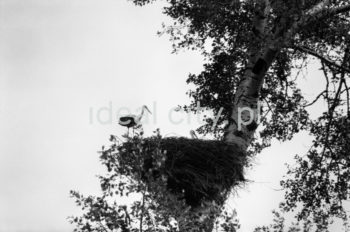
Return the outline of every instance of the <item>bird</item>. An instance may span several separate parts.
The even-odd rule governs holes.
[[[151,114],[152,114],[150,110],[149,110],[147,106],[143,105],[142,108],[141,112],[139,115],[135,115],[131,114],[132,115],[126,115],[119,118],[119,120],[118,124],[122,126],[124,126],[128,128],[128,134],[129,132],[129,128],[132,127],[133,129],[142,125],[140,123],[145,110],[146,110]]]
[[[198,139],[198,138],[194,130],[191,130],[190,133],[192,139]]]
[[[174,111],[177,112],[181,111],[182,109],[182,107],[180,106],[176,106],[178,107],[174,108]]]

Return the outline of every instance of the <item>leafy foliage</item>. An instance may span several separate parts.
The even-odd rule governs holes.
[[[332,9],[349,6],[347,0],[326,1],[322,0],[297,0],[293,1],[271,0],[266,16],[261,14],[261,1],[247,0],[167,0],[163,12],[173,20],[173,25],[164,25],[164,32],[169,34],[175,52],[181,49],[199,49],[207,60],[200,74],[190,74],[187,83],[196,86],[187,93],[193,101],[190,105],[183,107],[188,111],[196,111],[197,104],[213,111],[215,116],[222,111],[222,116],[214,129],[214,118],[206,114],[204,125],[196,130],[202,134],[212,134],[218,139],[223,138],[227,123],[231,123],[230,119],[236,93],[245,73],[252,69],[249,62],[252,51],[259,53],[268,45],[271,34],[283,37],[294,24],[323,3],[329,3],[323,6],[325,14],[307,24],[295,32],[283,46],[265,76],[265,81],[258,97],[261,102],[261,119],[257,134],[250,147],[251,154],[256,154],[266,147],[270,146],[272,138],[283,141],[292,139],[295,134],[302,130],[308,131],[314,140],[308,153],[296,156],[297,165],[290,168],[287,177],[280,183],[286,189],[286,198],[283,207],[284,212],[298,210],[298,220],[307,220],[310,216],[320,231],[326,231],[328,224],[334,216],[347,219],[343,204],[350,197],[349,138],[350,101],[349,84],[350,62],[350,15],[349,10],[343,10],[337,13],[332,13]],[[136,210],[128,212],[134,219],[146,212],[155,212],[158,223],[168,226],[169,212],[178,220],[178,211],[186,211],[183,204],[176,203],[177,211],[170,211],[169,205],[160,209],[150,204],[156,196],[165,198],[164,189],[158,190],[160,194],[153,196],[149,188],[163,185],[157,182],[150,186],[142,184],[141,175],[134,175],[135,171],[127,171],[130,166],[116,168],[112,165],[119,165],[114,155],[108,159],[101,157],[110,172],[127,177],[135,181],[123,185],[122,189],[127,188],[127,194],[135,193],[144,194],[144,204],[139,202]],[[304,93],[299,81],[304,70],[313,63],[311,58],[315,58],[323,73],[323,77],[316,76],[315,78],[324,78],[326,85],[315,99],[307,99],[308,93]],[[73,192],[79,204],[88,206],[90,211],[85,215],[85,219],[96,223],[101,220],[107,226],[106,214],[99,215],[91,207],[106,198],[84,198]],[[308,108],[322,100],[327,106],[316,119],[309,117]],[[258,229],[257,231],[283,231],[283,221],[281,215],[275,214],[276,218],[275,225]],[[121,210],[113,214],[120,222],[113,224],[122,228],[122,221],[127,224],[125,219],[126,211],[118,205],[114,205]],[[262,31],[258,30],[257,17],[266,21],[266,28]],[[150,224],[147,214],[140,222],[140,230]],[[142,6],[156,0],[131,0],[137,5]],[[112,185],[108,180],[105,189],[114,189],[120,185]],[[86,221],[76,219],[81,229]],[[170,202],[165,199],[157,199],[157,202]],[[99,207],[108,209],[104,204],[99,203]],[[299,231],[295,228],[289,231]]]
[[[312,222],[310,220],[306,220],[302,223],[298,222],[299,223],[292,223],[292,225],[287,225],[285,217],[283,216],[283,212],[275,211],[273,211],[273,215],[274,217],[273,222],[271,225],[267,226],[258,227],[253,231],[256,232],[284,232],[282,231],[289,232],[311,232],[313,228]],[[321,224],[320,222],[319,227]]]
[[[201,219],[202,215],[197,210],[186,203],[184,198],[180,193],[172,194],[167,187],[167,181],[166,170],[160,171],[165,168],[164,163],[166,160],[166,152],[161,148],[160,144],[162,139],[158,130],[152,140],[159,144],[153,149],[149,150],[145,150],[145,145],[148,141],[139,134],[131,138],[128,136],[126,142],[119,144],[115,136],[111,135],[111,144],[109,148],[101,151],[100,159],[107,169],[107,173],[103,176],[99,176],[102,194],[98,197],[89,196],[85,197],[76,191],[71,191],[71,195],[84,212],[82,216],[76,216],[70,217],[70,222],[76,225],[75,231],[89,232],[96,231],[119,231],[123,232],[152,231],[188,231],[199,232],[205,230],[209,226],[207,221]],[[211,204],[209,207],[209,214],[211,219],[216,221],[215,225],[224,231],[231,232],[235,232],[239,226],[238,222],[235,218],[235,213],[230,213],[221,205]],[[145,165],[149,160],[151,155],[153,164],[151,169],[145,169]],[[155,171],[163,174],[155,179],[154,175]]]
[[[261,110],[263,115],[257,135],[250,148],[253,154],[257,154],[264,148],[271,145],[272,138],[282,141],[292,139],[295,134],[302,130],[308,130],[315,140],[307,154],[296,156],[297,166],[290,169],[286,179],[281,182],[286,191],[286,210],[300,209],[298,220],[313,215],[316,222],[330,220],[333,215],[346,219],[343,203],[350,198],[349,178],[350,174],[349,163],[349,151],[348,122],[350,118],[349,95],[349,78],[350,58],[349,54],[350,34],[350,15],[349,11],[322,18],[302,28],[292,37],[275,59],[265,78],[260,97],[262,104]],[[225,123],[229,120],[237,87],[248,67],[249,49],[253,48],[257,50],[265,45],[268,33],[286,30],[322,0],[281,1],[277,0],[270,1],[271,8],[267,17],[267,30],[265,36],[259,37],[254,31],[254,18],[260,7],[257,1],[202,0],[169,0],[163,12],[175,20],[175,24],[166,28],[172,38],[174,49],[199,49],[207,59],[203,72],[190,75],[187,81],[196,87],[188,92],[193,102],[186,109],[195,111],[197,104],[213,111],[216,116],[223,108],[222,115],[213,131],[214,117],[205,116],[205,124],[196,130],[202,134],[212,133],[218,138],[222,138],[225,131]],[[308,100],[304,97],[309,93],[303,93],[298,85],[302,70],[309,66],[311,58],[316,58],[321,66],[326,82],[324,90],[313,100]],[[316,120],[309,117],[308,107],[322,100],[329,106]],[[349,1],[337,0],[326,6],[330,9],[347,5]],[[133,0],[137,3],[146,2],[141,0]]]

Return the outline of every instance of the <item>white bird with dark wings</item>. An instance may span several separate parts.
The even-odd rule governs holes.
[[[146,109],[150,114],[152,114],[148,108],[147,106],[143,105],[142,108],[141,112],[139,115],[135,115],[131,114],[132,115],[126,115],[119,118],[119,125],[127,127],[129,131],[129,127],[136,128],[140,126],[141,126],[141,120]]]

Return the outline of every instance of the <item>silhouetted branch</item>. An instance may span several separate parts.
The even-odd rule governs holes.
[[[330,60],[329,58],[325,57],[318,53],[306,47],[298,46],[294,46],[293,48],[300,51],[304,52],[313,56],[323,61],[324,62],[328,65],[333,66],[341,70],[341,71],[345,71],[349,73],[350,73],[350,69],[338,64],[334,61]]]

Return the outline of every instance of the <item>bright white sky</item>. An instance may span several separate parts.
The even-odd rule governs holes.
[[[168,20],[161,12],[161,5],[157,4],[140,8],[125,0],[0,0],[0,186],[0,232],[37,231],[54,231],[65,232],[72,231],[72,226],[67,222],[66,217],[80,212],[69,196],[69,190],[74,189],[86,194],[95,194],[100,190],[96,176],[102,169],[96,151],[107,142],[110,134],[122,134],[126,130],[116,125],[116,115],[124,106],[133,113],[143,104],[148,105],[153,114],[144,129],[149,135],[155,128],[160,128],[163,135],[171,133],[188,136],[191,129],[195,129],[198,124],[193,116],[189,122],[183,114],[173,114],[173,120],[186,119],[181,124],[172,123],[168,115],[172,107],[189,102],[185,93],[188,89],[185,80],[190,72],[197,73],[202,71],[203,58],[196,52],[182,52],[176,55],[171,54],[171,44],[166,36],[160,38],[155,34],[161,27],[161,23]],[[286,169],[283,164],[290,161],[295,154],[306,152],[310,138],[302,134],[294,141],[282,145],[277,143],[257,157],[254,169],[248,172],[248,176],[253,182],[238,192],[238,196],[230,200],[229,207],[237,209],[243,231],[251,231],[256,226],[271,222],[271,210],[277,207],[283,196],[278,184]],[[99,124],[97,111],[112,104],[112,123]],[[100,114],[101,121],[108,121],[109,114],[106,110]],[[318,81],[306,83],[313,88]]]

